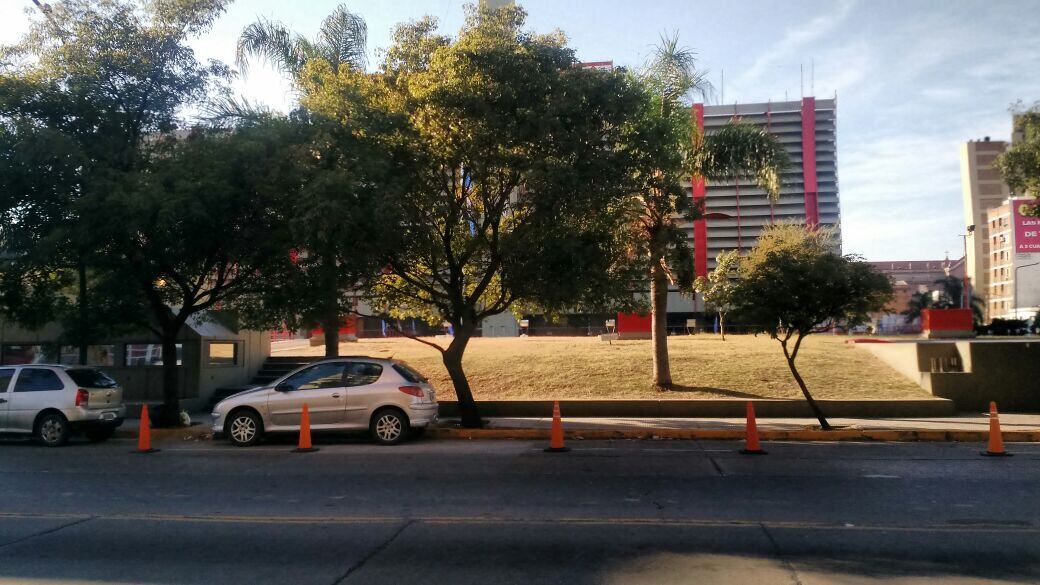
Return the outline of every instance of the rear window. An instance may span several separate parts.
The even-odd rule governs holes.
[[[393,369],[407,381],[411,383],[427,383],[428,380],[421,374],[409,366],[404,364],[396,363],[393,365]]]
[[[117,382],[99,370],[89,369],[68,369],[67,373],[77,386],[87,388],[113,388],[118,386]]]

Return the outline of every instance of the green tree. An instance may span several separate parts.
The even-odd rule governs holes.
[[[791,373],[824,430],[830,427],[820,407],[812,397],[796,366],[796,360],[803,341],[808,335],[825,330],[840,323],[850,328],[866,321],[870,313],[882,310],[892,295],[891,283],[886,276],[856,257],[842,256],[834,251],[832,230],[808,230],[795,224],[782,224],[766,228],[755,247],[748,252],[739,267],[740,280],[735,295],[734,309],[780,342]]]
[[[461,362],[466,348],[484,318],[522,305],[552,311],[613,302],[633,303],[625,268],[624,213],[632,188],[630,112],[647,107],[643,93],[625,75],[579,69],[561,34],[539,35],[522,30],[525,14],[520,8],[492,10],[471,8],[459,36],[451,40],[438,36],[431,18],[398,28],[373,92],[385,108],[401,115],[408,125],[394,136],[411,150],[415,180],[400,204],[405,219],[399,226],[404,246],[387,257],[387,269],[370,295],[370,304],[393,317],[419,316],[432,323],[451,322],[455,335],[446,348],[425,340],[440,351],[458,397],[464,426],[479,426],[482,422]],[[323,114],[339,106],[342,89],[363,83],[357,73],[341,68],[316,81],[303,100],[304,106]]]
[[[117,188],[122,176],[139,168],[148,135],[176,127],[180,110],[206,101],[217,83],[227,78],[228,70],[220,64],[199,64],[187,42],[205,30],[224,9],[228,0],[199,0],[154,2],[61,0],[37,15],[26,34],[17,44],[0,48],[0,128],[4,148],[0,158],[0,214],[5,219],[0,241],[10,258],[3,268],[5,311],[21,323],[32,326],[55,319],[63,324],[66,338],[80,346],[80,360],[85,362],[87,343],[104,331],[111,298],[91,291],[104,280],[98,273],[97,262],[110,253],[96,237],[97,232],[81,220],[81,212],[97,196]]]
[[[1017,195],[1023,196],[1040,197],[1040,101],[1028,109],[1014,114],[1014,132],[1021,135],[1020,140],[1015,141],[1010,148],[998,157],[996,165],[1002,174],[1005,181]],[[1040,206],[1032,206],[1032,213],[1040,217]]]
[[[706,304],[718,314],[721,335],[724,342],[725,338],[725,316],[732,308],[737,284],[734,280],[740,261],[739,252],[730,250],[721,252],[717,257],[715,269],[709,273],[708,277],[698,277],[695,284],[695,290],[703,295]]]
[[[177,341],[188,321],[206,318],[209,311],[234,309],[239,300],[264,294],[268,288],[286,280],[291,272],[288,234],[283,216],[285,193],[278,181],[283,172],[292,172],[292,163],[285,155],[282,133],[266,125],[239,127],[234,132],[198,129],[183,138],[166,135],[155,138],[148,167],[131,175],[124,186],[98,197],[79,220],[93,227],[115,253],[106,258],[105,273],[112,282],[122,283],[127,295],[146,307],[147,317],[138,323],[155,334],[163,348],[163,409],[160,424],[179,425],[179,369],[175,358]]]
[[[648,261],[651,305],[654,384],[666,388],[672,384],[667,342],[667,305],[669,284],[677,285],[681,290],[691,290],[693,286],[693,256],[684,230],[677,225],[676,218],[697,219],[704,211],[694,207],[683,182],[693,175],[713,180],[753,179],[774,198],[779,197],[780,175],[789,162],[786,152],[774,137],[749,124],[732,123],[706,137],[699,135],[693,127],[686,102],[686,97],[693,93],[707,94],[711,91],[702,72],[697,70],[695,55],[690,49],[680,47],[677,36],[663,37],[639,77],[658,101],[654,116],[657,139],[646,144],[653,148],[655,166],[638,169],[641,184],[636,192],[638,203],[638,244]]]

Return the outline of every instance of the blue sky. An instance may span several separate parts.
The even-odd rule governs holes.
[[[902,0],[748,0],[737,2],[674,0],[520,0],[529,13],[528,26],[537,31],[564,30],[583,61],[614,60],[617,65],[638,66],[663,32],[678,32],[683,43],[695,49],[718,90],[724,72],[724,103],[795,99],[800,96],[800,65],[806,66],[805,94],[810,92],[809,67],[815,62],[814,91],[818,97],[838,96],[838,164],[844,250],[873,260],[930,259],[960,255],[963,226],[959,156],[960,143],[975,138],[1007,139],[1010,134],[1009,104],[1020,98],[1030,103],[1040,98],[1040,38],[1035,33],[1040,13],[1034,0]],[[210,35],[194,43],[201,56],[232,62],[237,33],[258,16],[272,17],[310,36],[339,0],[239,0],[216,25]],[[387,45],[393,24],[429,14],[439,18],[443,31],[455,32],[463,20],[462,0],[347,0],[348,7],[368,20],[371,61]],[[289,87],[274,71],[256,65],[236,85],[239,93],[282,110],[294,101]],[[15,40],[25,27],[30,0],[6,0],[0,7],[0,44]]]

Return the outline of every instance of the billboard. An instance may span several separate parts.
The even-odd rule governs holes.
[[[1015,240],[1015,252],[1021,254],[1027,254],[1040,253],[1040,217],[1035,216],[1037,203],[1035,199],[1015,199],[1011,201]]]

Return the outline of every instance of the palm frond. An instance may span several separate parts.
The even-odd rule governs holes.
[[[696,165],[698,173],[709,180],[723,180],[737,178],[751,178],[768,193],[773,200],[778,199],[782,185],[781,175],[790,163],[787,153],[776,137],[751,124],[740,122],[731,122],[722,128],[704,138],[703,148],[699,150]]]
[[[679,45],[678,32],[672,35],[662,34],[659,44],[654,48],[643,69],[641,76],[645,82],[649,83],[665,100],[679,102],[691,95],[698,95],[706,101],[711,99],[714,89],[706,77],[708,70],[698,70],[696,52],[689,48]]]
[[[236,125],[242,123],[259,122],[270,118],[275,114],[270,108],[257,102],[251,102],[245,98],[238,98],[228,95],[223,95],[209,101],[202,109],[201,119],[214,126]]]
[[[346,64],[356,69],[363,70],[367,63],[367,24],[361,16],[350,12],[345,5],[340,4],[332,13],[323,20],[319,33],[316,44],[323,56],[334,68],[341,64]]]
[[[256,59],[267,62],[296,79],[306,61],[307,57],[301,54],[300,42],[303,38],[289,31],[284,25],[265,19],[261,19],[244,28],[237,42],[236,53],[236,64],[243,72],[247,71],[249,59]]]

